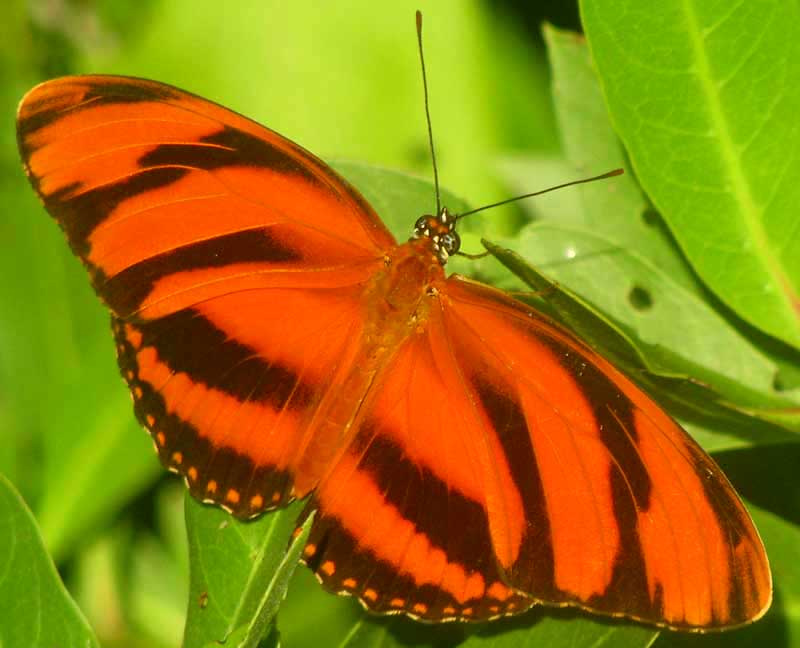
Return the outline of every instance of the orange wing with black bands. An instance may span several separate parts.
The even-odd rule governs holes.
[[[134,395],[137,415],[152,433],[164,464],[184,475],[193,493],[245,517],[315,491],[307,510],[319,508],[304,558],[329,590],[354,594],[372,611],[405,613],[425,620],[486,619],[523,610],[537,602],[578,607],[682,629],[728,628],[759,618],[771,600],[770,574],[762,545],[743,506],[713,461],[637,387],[574,337],[502,293],[459,278],[442,279],[428,295],[437,302],[361,395],[352,438],[316,484],[314,468],[297,489],[298,467],[320,464],[305,457],[314,413],[338,394],[357,363],[364,332],[365,289],[395,242],[360,196],[318,159],[274,133],[216,105],[161,84],[117,77],[75,77],[42,84],[25,97],[19,111],[20,148],[33,184],[89,270],[96,291],[112,309],[121,369]]]
[[[744,507],[718,467],[682,429],[620,372],[567,332],[524,305],[486,286],[454,276],[441,284],[425,331],[407,341],[365,404],[356,441],[320,485],[309,508],[320,507],[304,557],[327,589],[355,594],[367,608],[380,612],[403,612],[426,620],[458,619],[479,620],[519,611],[537,603],[568,605],[684,630],[720,629],[744,624],[761,617],[771,602],[771,576],[762,543]]]
[[[510,494],[514,486],[510,480],[488,483],[490,455],[486,444],[497,439],[472,422],[467,392],[457,383],[456,365],[448,360],[446,343],[442,347],[440,335],[431,331],[408,339],[374,387],[357,422],[358,432],[344,455],[320,483],[305,511],[318,510],[303,557],[329,591],[356,595],[368,609],[381,613],[402,613],[424,620],[484,620],[525,610],[534,603],[528,597],[515,595],[505,582],[497,560],[489,528],[487,492]],[[495,445],[494,453],[499,456],[503,450]],[[439,327],[434,320],[429,328]]]
[[[96,292],[111,309],[121,371],[133,392],[137,417],[151,432],[164,465],[184,475],[194,495],[222,504],[239,516],[250,516],[300,495],[293,487],[292,467],[298,462],[305,422],[354,356],[362,322],[360,298],[364,285],[395,241],[357,191],[313,155],[266,128],[206,100],[159,83],[126,77],[82,76],[54,80],[37,86],[23,99],[18,112],[18,143],[31,183],[88,269]]]
[[[510,555],[500,560],[511,585],[543,601],[574,604],[601,613],[620,615],[683,629],[732,627],[758,619],[771,602],[771,577],[764,548],[747,511],[719,467],[680,426],[612,365],[574,337],[529,308],[498,291],[456,276],[447,281],[446,329],[463,374],[473,390],[491,428],[514,442],[506,451],[516,464],[515,481],[526,507],[524,534]]]

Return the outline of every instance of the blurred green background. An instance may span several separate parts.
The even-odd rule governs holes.
[[[580,159],[551,99],[551,78],[540,24],[547,22],[569,31],[580,31],[577,2],[471,0],[397,1],[380,5],[363,0],[330,3],[251,0],[223,3],[210,0],[4,0],[0,12],[0,190],[4,216],[0,221],[0,468],[34,512],[44,541],[70,591],[104,646],[177,646],[181,641],[188,594],[188,557],[185,538],[182,484],[161,470],[146,434],[134,423],[129,398],[116,369],[108,319],[57,228],[41,209],[20,168],[13,126],[17,102],[34,83],[59,75],[88,72],[127,74],[160,80],[207,97],[270,126],[325,159],[355,160],[431,178],[414,25],[415,8],[425,15],[425,45],[439,170],[443,185],[474,206],[609,168],[606,159]],[[453,645],[465,639],[459,628],[421,635],[412,626],[361,625],[363,617],[355,603],[324,595],[305,569],[298,571],[279,619],[285,646],[326,645],[326,636],[346,645],[377,645],[378,639],[356,639],[367,628],[378,627],[384,643]],[[738,321],[733,314],[704,294],[719,321],[745,344],[742,376],[729,374],[719,383],[772,390],[780,369],[785,389],[797,385],[797,354]],[[782,480],[800,456],[783,428],[765,428],[770,440],[758,455],[744,455],[756,438],[703,436],[707,446],[726,451],[721,463],[755,483],[765,476],[753,463],[771,468],[773,480]],[[796,484],[787,482],[780,505],[753,490],[752,496],[780,522],[790,518],[792,536],[782,527],[772,535],[786,545],[783,561],[793,571],[783,596],[794,605],[793,625],[773,619],[770,639],[789,646],[797,620],[800,556],[794,554],[800,498]],[[518,206],[501,209],[467,229],[495,239],[523,241],[530,262],[547,263],[519,232],[528,217],[583,209],[569,194],[541,207]],[[636,187],[629,190],[635,205],[606,219],[655,213]],[[508,274],[481,263],[471,270],[501,285],[518,287]],[[655,347],[670,344],[648,334],[645,320],[633,327]],[[695,643],[695,638],[662,637],[659,645]],[[650,630],[627,645],[647,645],[655,636]],[[476,233],[464,237],[470,251],[480,250]],[[616,304],[632,312],[628,291]],[[669,254],[682,258],[667,235]],[[408,229],[419,214],[409,209]],[[606,275],[584,274],[584,282]],[[716,426],[698,424],[700,434]],[[742,645],[758,636],[746,633]]]

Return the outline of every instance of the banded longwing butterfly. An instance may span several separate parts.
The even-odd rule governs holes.
[[[162,464],[183,476],[192,494],[246,519],[306,497],[306,513],[317,510],[304,556],[327,590],[353,594],[373,613],[403,613],[426,621],[483,620],[524,611],[537,603],[565,605],[684,630],[721,629],[759,619],[771,601],[771,578],[763,546],[745,508],[716,464],[656,403],[588,345],[531,307],[487,285],[444,272],[448,256],[457,252],[456,217],[443,208],[419,220],[409,241],[399,244],[357,190],[317,157],[272,131],[214,103],[162,83],[118,76],[74,76],[48,81],[29,91],[18,109],[18,138],[25,169],[37,193],[88,270],[94,289],[111,311],[120,369],[134,397],[136,416],[152,435]]]

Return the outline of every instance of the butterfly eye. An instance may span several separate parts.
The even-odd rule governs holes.
[[[455,231],[444,233],[440,238],[439,245],[447,254],[449,256],[456,254],[460,248],[460,238]]]
[[[425,231],[429,231],[429,221],[427,216],[421,216],[416,222],[414,226],[414,234],[415,238],[419,238],[427,235]]]

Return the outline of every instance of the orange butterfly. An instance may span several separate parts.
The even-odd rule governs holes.
[[[303,557],[329,591],[353,593],[373,613],[402,613],[427,621],[483,620],[524,611],[535,604],[565,605],[684,630],[720,629],[748,623],[763,615],[771,600],[771,578],[763,546],[746,510],[718,466],[671,418],[611,364],[561,326],[498,290],[443,270],[448,257],[459,250],[454,217],[445,210],[418,219],[411,240],[399,245],[357,190],[311,153],[262,126],[199,97],[160,83],[116,76],[77,76],[37,85],[22,101],[18,114],[18,144],[31,182],[89,272],[94,288],[110,309],[121,371],[133,394],[137,417],[152,435],[163,465],[183,475],[193,495],[245,519],[307,497],[306,514],[318,510]]]

